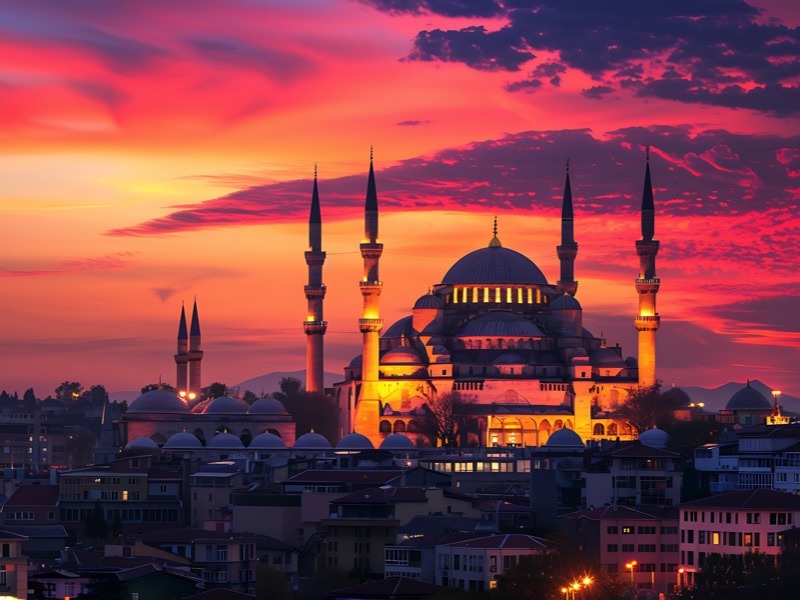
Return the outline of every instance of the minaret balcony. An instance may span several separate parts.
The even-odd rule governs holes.
[[[375,318],[360,318],[359,321],[359,328],[362,333],[379,332],[381,331],[383,324],[383,319]]]
[[[637,331],[656,331],[660,326],[660,315],[641,315],[634,318],[634,324]]]
[[[324,321],[303,321],[303,329],[306,334],[324,334],[326,331],[328,323]]]
[[[304,288],[305,295],[307,299],[316,298],[324,298],[326,293],[326,284],[320,284],[318,285],[305,285]]]
[[[361,293],[363,296],[372,295],[380,295],[382,290],[383,283],[380,281],[360,281],[359,284]]]
[[[310,250],[305,252],[305,257],[306,263],[310,266],[321,266],[325,262],[326,256],[326,251],[320,251]]]
[[[638,293],[643,294],[650,293],[654,293],[658,292],[660,285],[660,278],[644,279],[639,279],[638,277],[635,281],[635,286]]]

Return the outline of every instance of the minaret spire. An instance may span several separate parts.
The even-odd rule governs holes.
[[[646,166],[641,208],[641,219],[642,239],[635,242],[640,264],[639,277],[634,281],[639,298],[639,310],[635,320],[635,326],[638,332],[638,365],[640,386],[653,386],[656,382],[656,332],[660,326],[660,317],[656,308],[656,299],[661,280],[656,276],[656,258],[660,245],[659,241],[654,239],[654,202],[649,161],[650,153],[648,145],[646,152]]]
[[[574,222],[573,205],[570,178],[570,164],[567,158],[565,184],[562,205],[561,228],[561,245],[557,246],[557,252],[560,262],[560,278],[557,284],[557,290],[562,294],[566,293],[572,296],[576,294],[578,283],[574,278],[574,263],[578,250],[578,245],[574,239]]]
[[[189,347],[189,338],[186,319],[185,308],[182,302],[181,314],[179,324],[179,329],[177,339],[177,352],[174,357],[176,365],[176,385],[178,393],[182,392],[187,393],[188,375]]]
[[[356,429],[371,438],[374,444],[380,442],[378,431],[380,412],[379,373],[379,353],[380,333],[383,325],[379,309],[379,298],[382,291],[382,283],[379,276],[379,262],[383,249],[383,244],[378,242],[378,204],[373,161],[374,156],[372,146],[370,152],[370,162],[365,207],[365,240],[359,245],[363,261],[363,272],[360,288],[363,299],[363,312],[359,322],[359,328],[362,334],[362,386],[357,402],[355,419],[351,419],[347,426],[352,431]]]
[[[189,351],[188,355],[189,369],[188,393],[193,394],[200,395],[202,386],[201,383],[201,362],[204,353],[201,349],[201,335],[196,296],[195,297],[193,307],[189,337]]]
[[[308,308],[307,317],[303,324],[304,331],[307,336],[306,369],[306,391],[313,393],[324,393],[324,355],[323,338],[327,328],[327,322],[323,320],[323,301],[325,296],[326,288],[322,281],[322,271],[326,256],[321,247],[321,216],[317,174],[317,166],[315,163],[311,205],[309,219],[309,248],[305,253],[305,258],[308,268],[308,283],[304,288]]]

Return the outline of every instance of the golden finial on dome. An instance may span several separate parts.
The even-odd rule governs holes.
[[[503,247],[497,235],[498,231],[497,222],[497,216],[494,217],[493,232],[494,236],[490,242],[488,247]]]

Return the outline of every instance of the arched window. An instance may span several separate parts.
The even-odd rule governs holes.
[[[632,433],[632,429],[630,423],[626,423],[621,426],[621,434],[624,435],[631,435]]]
[[[204,447],[206,444],[205,434],[203,430],[199,428],[194,431],[195,438],[196,436]]]
[[[598,436],[603,436],[604,434],[604,425],[601,423],[596,423],[593,428],[593,435]]]
[[[391,432],[392,428],[391,423],[387,420],[382,420],[379,426],[379,430],[381,434],[387,435]]]
[[[407,432],[412,433],[418,433],[420,430],[418,422],[414,419],[410,419],[407,425]]]
[[[563,421],[559,419],[555,421],[553,427],[554,430],[562,429],[564,427],[563,422]]]
[[[251,441],[252,441],[252,435],[248,429],[244,429],[239,437],[242,443],[245,447],[249,446]]]
[[[394,422],[394,433],[404,433],[406,430],[406,425],[404,421],[400,420]]]
[[[618,434],[618,428],[616,423],[610,423],[608,427],[608,436],[612,437],[616,437]]]

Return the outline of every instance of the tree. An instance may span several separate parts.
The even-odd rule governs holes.
[[[291,377],[283,377],[279,383],[280,390],[273,393],[273,397],[279,400],[284,406],[295,422],[296,434],[298,436],[313,430],[330,440],[338,438],[338,413],[333,398],[317,393],[311,393],[304,391],[301,380]]]
[[[218,382],[214,382],[204,389],[206,398],[211,399],[221,397],[226,395],[228,391],[227,385],[223,383]]]
[[[36,402],[37,400],[33,388],[28,388],[25,392],[23,397],[23,401],[28,402]]]
[[[63,381],[55,390],[56,399],[68,403],[74,402],[79,398],[81,393],[83,390],[83,386],[78,382]]]
[[[94,385],[80,395],[80,400],[89,404],[92,406],[103,406],[109,399],[107,391],[103,385]]]
[[[86,525],[86,532],[87,538],[100,542],[104,540],[107,534],[107,524],[102,505],[99,499],[95,501],[94,508],[87,518]]]
[[[245,390],[242,396],[242,400],[248,404],[251,405],[260,398],[253,392],[249,390]]]
[[[160,383],[153,383],[145,385],[141,390],[141,393],[144,394],[150,391],[159,390],[166,390],[177,394],[177,389],[168,383],[164,382],[164,383],[158,382]]]
[[[457,447],[459,440],[472,425],[473,417],[467,413],[467,407],[475,401],[474,397],[463,395],[457,392],[449,392],[439,393],[434,387],[427,391],[421,387],[417,389],[426,399],[427,412],[421,423],[422,433],[428,438],[433,446],[440,442],[442,446],[451,447]]]
[[[683,399],[679,394],[666,395],[660,393],[660,382],[650,386],[640,386],[629,391],[629,395],[624,404],[618,408],[616,412],[617,416],[625,420],[639,433],[656,426],[665,429],[675,422],[674,411],[682,405]]]

